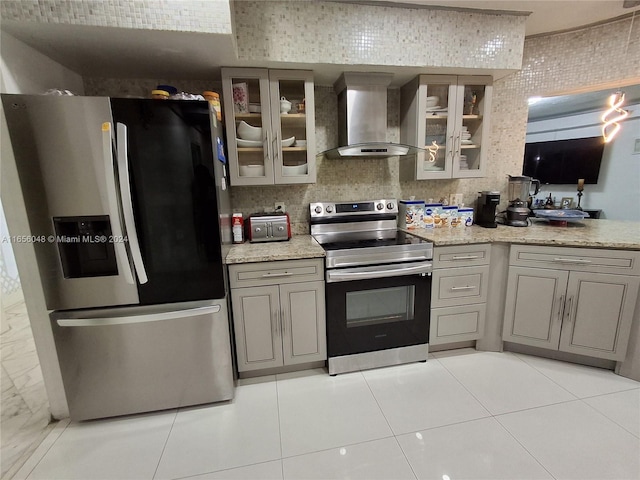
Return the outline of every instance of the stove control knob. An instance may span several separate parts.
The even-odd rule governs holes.
[[[315,206],[315,213],[319,214],[323,211],[321,206],[317,206],[316,208]]]
[[[387,205],[387,209],[392,210],[394,208],[394,204],[391,202],[390,201]]]
[[[377,210],[383,210],[385,207],[384,203],[378,203],[376,206]]]
[[[326,208],[327,213],[332,213],[333,211],[333,207],[332,205],[328,205]]]
[[[279,226],[278,225],[277,230],[280,232],[284,231],[284,227],[283,226]]]

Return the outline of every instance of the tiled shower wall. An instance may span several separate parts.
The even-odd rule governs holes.
[[[463,193],[466,205],[472,205],[479,191],[489,189],[501,190],[504,206],[508,174],[520,175],[527,119],[527,97],[569,91],[609,84],[640,76],[640,22],[628,18],[607,24],[567,33],[527,39],[524,47],[523,70],[494,82],[489,159],[486,177],[481,179],[403,181],[399,179],[398,158],[384,159],[324,160],[318,161],[316,185],[248,187],[232,187],[232,203],[235,210],[247,214],[257,211],[272,209],[276,201],[286,203],[296,232],[308,232],[308,204],[313,201],[330,200],[353,200],[384,197],[407,198],[413,194],[417,198],[438,198],[449,193]],[[316,98],[316,129],[318,152],[337,144],[337,103],[332,88],[317,86],[315,90]],[[147,92],[150,85],[163,82],[152,80],[110,80],[93,78],[85,81],[86,94],[119,95],[132,89]],[[398,139],[398,119],[399,91],[391,89],[388,98],[389,124],[388,138],[391,142]],[[205,85],[175,81],[175,85],[187,91],[200,92]]]

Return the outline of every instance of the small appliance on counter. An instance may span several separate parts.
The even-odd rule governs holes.
[[[251,214],[246,222],[246,236],[249,241],[253,243],[258,242],[281,241],[288,241],[291,237],[290,219],[287,213],[271,212]]]
[[[476,219],[475,223],[481,227],[490,228],[497,228],[496,217],[496,208],[500,200],[500,193],[496,191],[481,191],[476,202],[476,211],[475,213]]]
[[[531,212],[528,202],[530,196],[535,195],[539,192],[540,182],[537,180],[527,176],[513,176],[509,175],[508,192],[509,206],[506,212],[506,224],[510,226],[529,226],[528,218]],[[532,183],[535,187],[535,191],[531,192]]]

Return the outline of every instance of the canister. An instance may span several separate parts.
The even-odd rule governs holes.
[[[222,121],[222,116],[220,100],[219,94],[215,92],[211,91],[203,91],[202,94],[205,99],[210,102],[216,112],[216,116],[218,121]]]
[[[473,225],[474,215],[473,208],[460,208],[458,211],[458,216],[461,221],[462,225],[468,227],[472,225]]]
[[[400,200],[398,203],[398,224],[399,228],[413,229],[422,228],[423,226],[423,221],[425,204],[424,200]]]
[[[439,226],[440,220],[440,215],[443,205],[440,203],[425,203],[425,210],[423,222],[424,228],[433,228]]]
[[[458,206],[443,206],[442,211],[440,215],[440,221],[439,226],[443,228],[447,228],[451,227],[451,222],[453,219],[457,219],[457,214]]]
[[[233,242],[238,244],[244,242],[244,222],[242,213],[232,213],[232,226]]]

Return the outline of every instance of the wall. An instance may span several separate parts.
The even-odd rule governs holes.
[[[319,160],[317,167],[317,184],[311,185],[248,187],[231,187],[233,209],[246,214],[273,209],[275,201],[286,203],[296,233],[308,233],[308,204],[313,201],[344,200],[358,200],[383,197],[398,198],[439,198],[450,193],[462,193],[464,204],[473,205],[479,190],[499,190],[502,194],[501,208],[506,208],[507,175],[521,175],[527,122],[527,98],[533,96],[599,86],[640,75],[637,67],[640,63],[640,22],[635,22],[630,33],[631,18],[570,33],[527,39],[524,46],[523,70],[494,82],[489,161],[486,178],[418,181],[402,181],[399,177],[399,158],[379,159]],[[331,87],[316,85],[315,90],[316,118],[316,139],[318,152],[337,145],[337,99]],[[86,78],[85,85],[87,95],[120,95],[125,91],[146,92],[150,86],[161,82],[157,80],[122,80]],[[388,141],[399,141],[399,89],[390,89],[388,95]],[[175,80],[174,85],[188,91],[199,91],[204,86],[194,82]],[[609,52],[605,69],[600,50]],[[238,29],[242,31],[242,13],[236,12],[239,22]]]
[[[32,330],[48,395],[52,415],[58,418],[68,416],[67,408],[50,325],[32,244],[13,244],[13,251],[18,262],[18,269],[25,297],[29,298],[27,305]],[[0,38],[1,84],[0,91],[6,93],[41,94],[51,88],[65,88],[80,94],[84,94],[84,87],[80,76],[56,63],[3,32]],[[9,233],[13,235],[26,235],[29,231],[10,141],[3,110],[0,114],[0,131],[1,135],[0,150],[0,197],[2,201],[2,223],[7,222],[9,226]],[[2,243],[3,261],[2,277],[15,275],[15,270],[9,268],[15,261],[11,256],[10,244]],[[3,278],[2,303],[11,302],[20,285],[18,277],[13,277],[14,281],[8,284],[13,290],[8,292],[4,290],[5,282]]]
[[[3,20],[109,27],[129,28],[228,34],[232,32],[232,14],[229,0],[146,0],[142,1],[102,0],[1,0],[0,10]]]
[[[621,130],[612,142],[605,145],[598,182],[594,185],[586,185],[581,204],[582,208],[603,210],[600,218],[640,221],[640,152],[634,154],[635,139],[640,140],[640,104],[634,105],[625,105],[624,109],[630,112],[630,116],[621,123]],[[601,111],[580,114],[528,123],[526,143],[532,142],[601,136]],[[550,193],[559,201],[563,197],[573,197],[577,203],[576,185],[545,185],[537,198],[542,198]]]
[[[235,20],[238,43],[238,55],[241,60],[251,62],[275,61],[280,62],[349,65],[382,65],[428,67],[434,68],[519,69],[522,56],[525,16],[409,7],[405,3],[402,7],[370,5],[361,3],[273,1],[240,1],[235,3]]]

